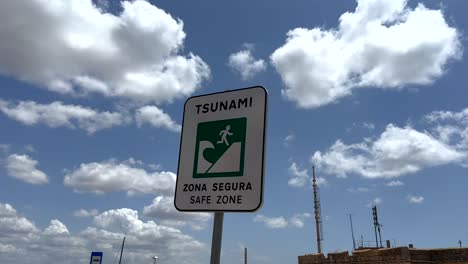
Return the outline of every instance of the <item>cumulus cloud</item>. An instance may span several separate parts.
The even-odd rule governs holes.
[[[288,32],[285,44],[274,52],[270,58],[273,65],[285,84],[282,94],[302,107],[307,108],[319,107],[334,102],[343,97],[351,95],[355,89],[363,87],[372,87],[390,89],[401,89],[407,85],[428,85],[445,73],[449,60],[461,58],[462,52],[459,31],[448,24],[441,10],[428,9],[422,3],[413,9],[407,5],[407,0],[358,0],[355,12],[347,12],[341,15],[338,27],[327,30],[322,28],[296,28]]]
[[[0,242],[4,242],[1,238],[7,238],[15,234],[19,234],[23,235],[27,237],[39,231],[39,230],[32,221],[29,220],[24,217],[18,215],[17,210],[7,203],[0,203],[0,233],[3,236],[0,236]]]
[[[154,254],[161,256],[161,262],[182,263],[199,263],[200,261],[196,255],[205,248],[204,244],[183,233],[179,229],[158,224],[153,221],[149,221],[145,222],[139,219],[138,211],[126,208],[111,210],[102,213],[94,218],[94,222],[98,228],[89,228],[82,232],[83,236],[91,238],[103,243],[109,243],[108,241],[115,238],[117,234],[121,239],[126,232],[128,244],[126,248],[127,261],[133,263],[144,262],[150,258]]]
[[[124,208],[106,211],[94,217],[94,225],[89,227],[78,233],[72,233],[64,223],[54,218],[44,230],[37,228],[32,221],[20,216],[11,205],[0,203],[0,253],[0,263],[12,263],[20,258],[23,262],[43,264],[50,263],[50,256],[53,256],[55,261],[67,264],[78,263],[86,263],[89,259],[89,253],[97,248],[103,251],[105,256],[113,256],[120,246],[123,237],[127,236],[124,259],[128,263],[144,263],[155,254],[160,255],[162,261],[169,263],[180,263],[185,264],[200,263],[200,251],[205,249],[205,245],[175,228],[162,225],[151,221],[145,222],[139,219],[138,212],[132,209]]]
[[[174,132],[181,132],[181,125],[177,124],[169,115],[156,106],[144,106],[136,110],[135,118],[138,126],[141,126],[146,123],[158,128],[164,128]]]
[[[210,77],[209,66],[199,57],[191,53],[185,55],[181,53],[186,35],[183,29],[183,21],[173,18],[170,14],[146,1],[140,0],[122,2],[122,11],[116,16],[94,5],[91,0],[61,0],[49,2],[42,0],[31,1],[1,1],[0,6],[0,34],[2,38],[0,45],[0,73],[28,82],[37,84],[49,90],[63,94],[83,94],[96,93],[110,97],[121,97],[141,101],[162,102],[189,95],[197,89],[202,81]]]
[[[73,214],[76,217],[82,218],[86,218],[95,216],[99,214],[99,211],[96,209],[87,210],[85,209],[81,209],[74,211]]]
[[[435,125],[432,129],[433,133],[444,142],[448,144],[451,144],[462,150],[468,151],[468,107],[459,112],[447,111],[434,111],[425,116],[424,119],[429,123]]]
[[[383,202],[382,198],[378,197],[375,198],[366,205],[368,207],[370,207],[381,204]]]
[[[387,182],[385,185],[389,187],[393,187],[402,186],[405,184],[402,181],[398,180],[394,180]]]
[[[265,224],[268,228],[277,229],[285,228],[288,226],[288,222],[285,217],[281,216],[282,217],[267,217],[263,215],[259,214],[254,217],[254,222],[260,222]]]
[[[171,194],[174,192],[176,176],[173,172],[149,172],[139,166],[139,163],[132,159],[127,161],[119,162],[113,159],[105,161],[99,162],[83,163],[76,169],[67,173],[64,179],[64,184],[72,188],[78,192],[89,192],[99,194],[121,191],[126,191],[128,195],[156,193]]]
[[[14,104],[0,99],[0,111],[2,112],[10,118],[29,126],[40,124],[44,124],[50,127],[65,127],[73,129],[79,128],[84,130],[91,134],[99,130],[105,129],[125,124],[131,120],[123,114],[116,112],[107,112],[109,111],[100,112],[91,108],[75,105],[66,105],[59,101],[56,101],[49,104],[41,104],[31,101],[22,101],[17,104]]]
[[[43,172],[37,168],[39,162],[26,155],[12,154],[7,157],[6,162],[6,168],[9,176],[13,177],[28,183],[33,184],[38,184],[36,185],[48,183],[48,176]]]
[[[242,80],[247,80],[253,78],[257,74],[266,70],[266,64],[264,60],[260,59],[255,59],[252,54],[253,46],[254,45],[244,44],[244,49],[238,52],[231,54],[229,58],[228,64],[232,69],[240,74]]]
[[[261,214],[256,215],[254,218],[254,222],[257,222],[264,223],[266,227],[273,229],[280,229],[290,227],[302,228],[306,219],[311,217],[311,214],[307,213],[303,213],[301,214],[296,214],[288,219],[282,216],[278,217],[268,217]]]
[[[206,228],[208,222],[211,218],[212,214],[208,213],[198,212],[180,212],[175,208],[174,203],[174,196],[157,196],[150,205],[144,207],[143,212],[144,216],[152,217],[157,219],[163,224],[169,226],[181,227],[182,226],[190,226],[192,229],[199,230]]]
[[[424,197],[422,196],[417,196],[409,195],[408,194],[407,199],[409,203],[419,204],[424,202]]]
[[[303,213],[301,214],[297,214],[290,218],[289,220],[289,224],[290,226],[300,228],[304,227],[305,223],[305,221],[309,218],[311,218],[311,214],[307,213]]]
[[[390,123],[378,139],[367,139],[362,142],[348,145],[338,140],[325,152],[316,151],[312,157],[312,162],[328,173],[336,175],[340,177],[345,177],[349,174],[357,174],[367,178],[390,178],[413,173],[425,168],[458,162],[464,159],[466,154],[426,133],[420,132],[408,126],[403,128],[398,127]]]
[[[312,186],[312,180],[313,182],[312,176],[309,176],[309,173],[307,169],[300,169],[298,165],[294,162],[293,161],[288,169],[289,176],[288,185],[292,187],[297,187]],[[322,177],[316,177],[316,182],[318,186],[323,186],[327,184],[328,183],[326,179]]]

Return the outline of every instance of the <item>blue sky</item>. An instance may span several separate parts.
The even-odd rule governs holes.
[[[467,200],[468,137],[467,68],[464,52],[468,22],[464,11],[468,6],[464,1],[359,0],[355,1],[236,1],[230,2],[120,1],[4,1],[0,5],[0,180],[0,262],[45,263],[52,257],[64,263],[86,263],[91,251],[104,251],[104,263],[112,263],[125,233],[127,240],[124,263],[150,262],[153,255],[160,255],[160,263],[205,263],[209,261],[212,225],[212,213],[178,213],[173,206],[183,105],[190,96],[258,85],[264,86],[269,94],[264,205],[257,213],[226,213],[224,225],[222,263],[242,263],[243,247],[248,247],[250,263],[296,263],[298,255],[316,252],[311,169],[314,164],[319,180],[322,205],[325,252],[351,250],[352,244],[347,214],[352,213],[356,237],[371,242],[373,238],[371,206],[378,205],[383,238],[402,246],[411,243],[420,248],[455,247],[459,239],[468,243],[468,232],[464,229],[468,214],[463,210]]]

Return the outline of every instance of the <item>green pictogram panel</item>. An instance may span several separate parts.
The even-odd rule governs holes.
[[[229,177],[236,177],[243,176],[244,170],[244,159],[247,117],[238,118],[199,123],[197,127],[197,132],[195,152],[195,158],[193,172],[193,178]]]

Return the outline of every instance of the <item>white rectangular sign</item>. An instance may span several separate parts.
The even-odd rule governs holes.
[[[187,100],[184,107],[184,112],[175,197],[175,207],[180,211],[255,211],[261,207],[263,199],[263,187],[267,94],[266,90],[262,86],[248,88],[192,97]]]

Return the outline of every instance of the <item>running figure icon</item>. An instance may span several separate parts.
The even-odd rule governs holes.
[[[221,140],[217,141],[217,144],[225,143],[228,147],[229,145],[229,141],[228,143],[227,137],[228,135],[231,136],[234,134],[230,132],[231,126],[229,125],[227,125],[225,129],[220,131],[219,135],[221,136]]]

